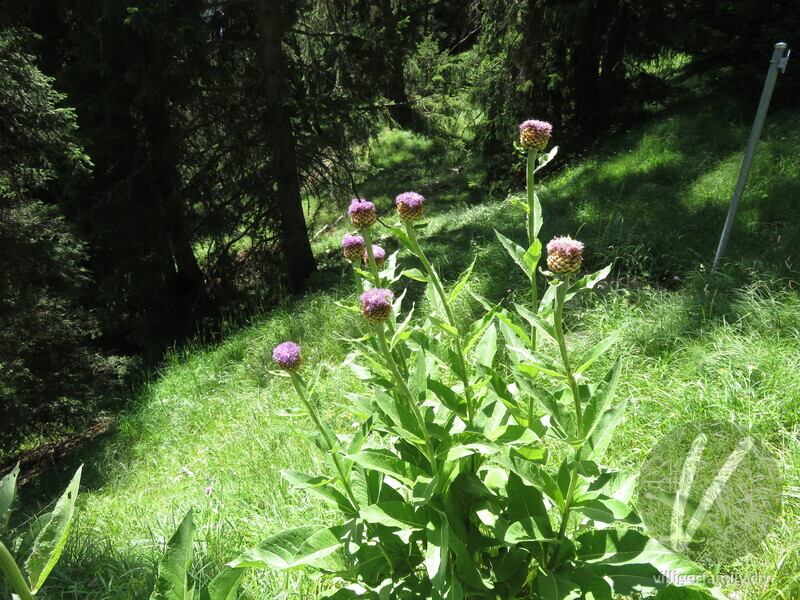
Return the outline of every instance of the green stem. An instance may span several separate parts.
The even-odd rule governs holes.
[[[554,319],[554,327],[561,357],[569,387],[573,396],[573,404],[575,409],[578,437],[581,441],[583,437],[583,420],[579,386],[572,371],[567,350],[563,328],[563,308],[566,301],[566,296],[568,285],[568,275],[560,281],[556,293]],[[578,467],[583,445],[576,449],[575,458],[571,472],[562,518],[549,566],[553,568],[557,560],[558,550],[565,536],[578,479]]]
[[[408,387],[399,370],[387,345],[383,328],[383,323],[375,323],[374,327],[381,349],[385,356],[394,377],[398,385],[407,399],[409,407],[417,420],[427,448],[428,459],[431,464],[433,475],[438,477],[438,468],[435,449],[423,415],[418,406],[416,399]]]
[[[527,225],[528,243],[529,248],[535,243],[536,239],[535,222],[536,224],[536,209],[534,185],[534,179],[536,160],[538,154],[538,150],[529,150],[527,155],[526,174],[526,181],[528,213]],[[531,291],[532,311],[538,314],[538,292],[536,280],[536,273],[538,265],[534,265],[531,276]],[[532,347],[535,351],[537,347],[537,329],[531,324],[531,339]]]
[[[459,368],[467,405],[467,412],[468,422],[472,422],[476,408],[473,404],[472,390],[469,384],[461,336],[449,301],[437,272],[428,260],[419,243],[412,222],[406,222],[406,231],[415,253],[422,263],[446,312],[448,323],[456,332],[456,352],[459,364]]]
[[[557,338],[560,354],[569,386],[573,396],[573,402],[576,414],[578,435],[580,440],[583,436],[583,423],[581,401],[579,387],[570,366],[563,329],[563,308],[565,303],[568,284],[568,278],[563,278],[556,292],[556,299],[554,317],[554,327]]]
[[[4,544],[0,541],[0,570],[5,576],[18,596],[23,600],[34,600],[34,597],[29,588],[20,570],[9,551]]]
[[[355,261],[350,261],[352,269],[353,276],[355,281],[357,292],[359,294],[363,293],[364,289],[363,282],[359,273],[358,273]]]
[[[567,493],[565,497],[565,505],[559,529],[549,563],[549,569],[555,568],[558,555],[558,550],[562,542],[566,535],[566,531],[577,485],[578,477],[578,468],[582,447],[576,450],[575,459],[572,468]]]
[[[363,229],[363,234],[368,261],[373,278],[374,288],[381,288],[380,278],[372,247],[372,240],[371,229],[368,227]]]
[[[341,462],[337,448],[338,440],[331,439],[332,432],[329,427],[325,428],[307,397],[305,390],[305,384],[300,376],[296,373],[290,373],[292,383],[299,397],[308,410],[311,417],[327,445],[340,479],[347,495],[355,511],[360,511],[359,503],[355,496],[344,468]],[[379,543],[378,545],[393,574],[395,571],[395,567],[383,544]],[[371,524],[365,523],[370,535],[374,536]]]

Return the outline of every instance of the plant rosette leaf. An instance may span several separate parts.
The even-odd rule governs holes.
[[[341,541],[342,527],[327,527],[319,525],[312,525],[289,529],[263,541],[255,547],[247,551],[228,564],[232,568],[270,568],[276,570],[289,570],[310,567],[329,572],[341,572],[347,569],[342,551],[343,542]]]
[[[64,549],[74,516],[74,510],[83,466],[79,467],[65,491],[56,504],[46,523],[34,541],[32,552],[25,564],[25,568],[30,584],[30,590],[33,595],[37,592],[59,559]]]
[[[191,600],[194,596],[194,586],[189,575],[193,551],[193,541],[196,530],[192,510],[190,510],[168,542],[164,555],[159,562],[157,581],[149,600]]]
[[[20,463],[18,462],[12,471],[5,476],[0,481],[0,531],[5,528],[8,521],[9,512],[14,501],[16,494],[17,483],[20,470]]]

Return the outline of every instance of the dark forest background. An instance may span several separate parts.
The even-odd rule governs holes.
[[[513,138],[518,122],[528,118],[549,119],[559,133],[559,143],[574,154],[647,114],[648,107],[671,94],[670,81],[657,67],[681,56],[687,72],[710,74],[711,83],[726,94],[761,88],[772,44],[800,34],[800,8],[754,1],[712,3],[701,0],[227,0],[5,0],[0,3],[0,431],[0,456],[41,438],[80,427],[101,410],[109,410],[130,375],[156,362],[166,349],[202,332],[212,334],[223,318],[268,308],[286,295],[302,291],[317,267],[310,243],[309,207],[341,206],[359,193],[358,154],[381,127],[391,126],[452,139],[452,120],[465,113],[473,115],[474,143],[491,185],[512,186]],[[800,91],[796,68],[781,81],[783,102],[796,102]]]

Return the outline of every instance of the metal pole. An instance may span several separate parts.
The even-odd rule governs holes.
[[[763,126],[772,94],[778,74],[778,70],[785,71],[788,56],[786,42],[775,43],[773,54],[746,150],[743,162],[719,243],[712,269],[717,270],[721,263],[733,226],[738,208],[750,170],[755,151]]]

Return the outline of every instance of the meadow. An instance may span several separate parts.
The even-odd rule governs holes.
[[[769,115],[723,270],[712,274],[710,267],[749,131],[753,105],[696,93],[658,111],[649,121],[615,134],[584,155],[548,165],[538,189],[544,213],[543,241],[567,233],[586,243],[586,270],[613,264],[608,281],[569,309],[568,346],[578,352],[615,331],[620,336],[615,348],[623,359],[619,395],[627,399],[628,409],[605,462],[637,473],[656,442],[678,425],[703,421],[729,421],[751,431],[779,458],[783,479],[782,514],[757,550],[734,561],[708,567],[731,598],[797,598],[800,593],[800,399],[800,306],[797,251],[800,240],[800,177],[800,112],[778,110]],[[22,489],[23,505],[42,507],[62,489],[78,464],[85,463],[77,520],[65,553],[41,593],[40,598],[124,599],[149,597],[165,542],[190,507],[199,526],[195,577],[206,581],[243,550],[275,532],[309,523],[325,523],[331,516],[324,504],[291,490],[280,476],[283,468],[318,473],[322,457],[309,439],[310,421],[292,415],[297,406],[288,381],[273,374],[272,347],[286,339],[300,343],[307,363],[323,365],[315,397],[321,399],[320,411],[342,432],[353,425],[345,393],[364,385],[343,362],[361,331],[355,289],[339,245],[348,225],[344,220],[313,242],[320,268],[308,292],[242,326],[233,326],[217,343],[197,342],[175,350],[131,397],[126,408],[108,432]],[[486,186],[479,157],[470,153],[469,138],[457,144],[399,130],[384,130],[364,155],[363,195],[375,202],[382,220],[393,222],[391,198],[412,189],[428,198],[422,244],[448,284],[476,260],[469,291],[506,304],[524,297],[526,281],[498,242],[494,230],[522,244],[525,216],[512,202],[523,195],[524,180],[510,193]],[[311,599],[329,584],[312,573],[279,574],[253,570],[242,585],[241,598]],[[466,322],[483,310],[468,294],[461,294],[455,310]],[[421,288],[411,283],[406,298],[425,309]],[[376,232],[391,253],[399,247],[380,223]],[[605,358],[591,367],[590,375],[601,373],[611,364]],[[339,214],[332,210],[317,217],[332,223]]]

